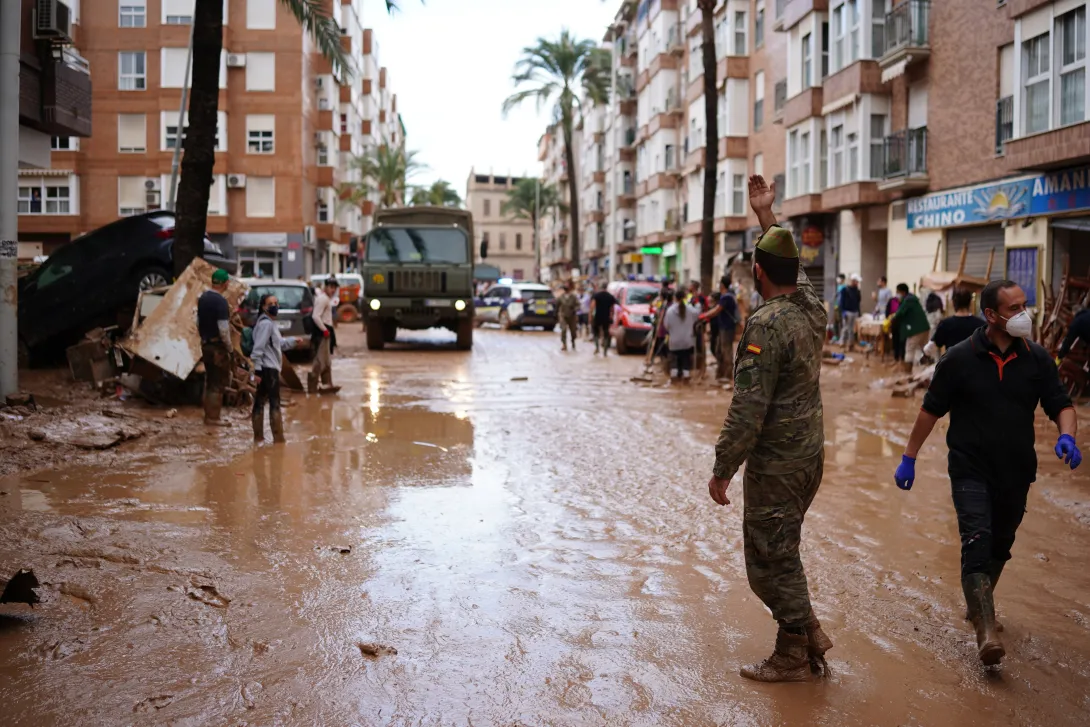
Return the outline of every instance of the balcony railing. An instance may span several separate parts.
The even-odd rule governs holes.
[[[625,177],[622,184],[622,194],[626,196],[630,196],[634,195],[634,180],[630,177]]]
[[[901,130],[886,137],[884,143],[884,161],[881,176],[886,179],[907,176],[927,175],[927,126],[914,129]]]
[[[774,111],[778,113],[782,110],[786,102],[787,96],[787,79],[782,79],[775,84],[774,93]]]
[[[894,8],[885,18],[885,41],[884,56],[906,48],[926,48],[929,44],[929,29],[930,0],[907,0]]]
[[[996,154],[1002,154],[1004,150],[1004,143],[1013,137],[1013,96],[1008,96],[998,100],[996,106]]]

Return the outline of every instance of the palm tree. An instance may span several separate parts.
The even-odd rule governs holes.
[[[349,166],[359,171],[360,181],[343,183],[339,188],[339,196],[342,200],[359,196],[361,205],[376,188],[379,192],[379,206],[385,208],[401,206],[405,204],[407,179],[427,167],[416,159],[417,151],[408,151],[400,147],[392,148],[385,144],[375,148],[362,156],[353,158]]]
[[[564,214],[568,211],[567,206],[562,204],[557,188],[547,184],[541,184],[539,180],[528,178],[522,178],[507,193],[507,198],[501,205],[501,214],[506,215],[518,220],[530,221],[537,241],[538,223],[543,213],[555,208]],[[535,267],[538,277],[540,274],[540,240],[534,244],[535,260]]]
[[[187,125],[176,206],[176,223],[173,254],[175,277],[179,276],[194,258],[202,255],[210,189],[213,179],[214,153],[217,125],[220,61],[223,42],[223,0],[196,0],[193,18],[193,56]],[[334,75],[340,78],[350,78],[353,72],[350,59],[341,45],[340,25],[330,16],[325,0],[281,0],[282,5],[288,9],[311,36],[321,53],[331,62]],[[385,0],[388,12],[397,10],[397,0]]]
[[[458,192],[451,187],[450,183],[444,180],[437,180],[429,187],[414,187],[410,204],[414,206],[428,205],[459,208],[462,204],[462,200]]]
[[[714,15],[717,0],[698,0],[698,7],[701,13],[705,124],[706,129],[703,202],[700,249],[700,280],[704,291],[713,291],[713,261],[715,249],[714,232],[715,201],[717,189],[718,161],[718,97],[717,62],[715,44]]]
[[[604,51],[596,47],[594,41],[577,39],[565,28],[555,42],[540,37],[534,46],[525,47],[514,68],[513,81],[518,90],[503,102],[504,114],[532,98],[539,110],[548,103],[554,104],[554,114],[561,126],[563,135],[565,164],[567,172],[570,220],[571,258],[573,267],[580,269],[578,194],[578,182],[575,172],[573,137],[576,115],[582,116],[580,89],[591,103],[598,103],[608,97],[608,71],[610,64],[602,58]]]

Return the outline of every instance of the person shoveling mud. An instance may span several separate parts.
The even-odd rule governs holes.
[[[259,304],[259,315],[253,330],[253,348],[251,356],[255,369],[255,375],[258,383],[251,416],[255,442],[264,442],[264,408],[268,403],[270,426],[274,442],[285,442],[280,393],[280,371],[282,367],[283,351],[306,345],[305,340],[292,337],[282,338],[276,319],[279,313],[278,298],[272,294],[263,296]]]
[[[961,541],[962,585],[970,619],[975,627],[979,657],[985,665],[997,665],[1006,653],[995,617],[994,590],[1007,561],[1026,508],[1030,485],[1036,478],[1034,414],[1039,402],[1060,433],[1054,453],[1074,470],[1082,461],[1075,439],[1078,421],[1070,399],[1061,384],[1056,366],[1045,349],[1026,339],[1033,330],[1022,289],[1011,280],[989,282],[979,297],[988,326],[976,330],[968,339],[951,347],[940,360],[894,477],[897,487],[907,491],[913,487],[917,454],[941,417],[952,414],[947,436],[949,473]]]

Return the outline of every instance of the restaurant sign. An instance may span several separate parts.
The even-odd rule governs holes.
[[[1090,166],[1084,166],[994,183],[935,193],[907,200],[906,208],[908,229],[915,230],[953,227],[1000,222],[1006,220],[1055,214],[1090,209]]]

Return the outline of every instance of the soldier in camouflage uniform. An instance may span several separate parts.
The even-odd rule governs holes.
[[[559,297],[557,305],[559,322],[561,330],[562,346],[563,351],[567,351],[567,339],[570,333],[572,350],[575,351],[578,327],[578,313],[580,305],[579,297],[573,292],[572,285],[569,283],[564,286],[564,293]]]
[[[760,681],[802,681],[824,668],[824,654],[832,645],[811,609],[807,584],[799,552],[803,519],[821,483],[824,454],[823,412],[818,382],[827,315],[823,304],[799,264],[797,248],[790,232],[776,225],[771,209],[774,192],[758,174],[749,179],[749,198],[764,231],[754,253],[754,281],[765,301],[746,321],[735,359],[735,394],[716,446],[714,475],[709,483],[710,496],[720,505],[729,504],[725,490],[744,461],[744,549],[748,580],[753,591],[768,607],[779,624],[774,654],[763,662],[741,668],[741,676]]]

